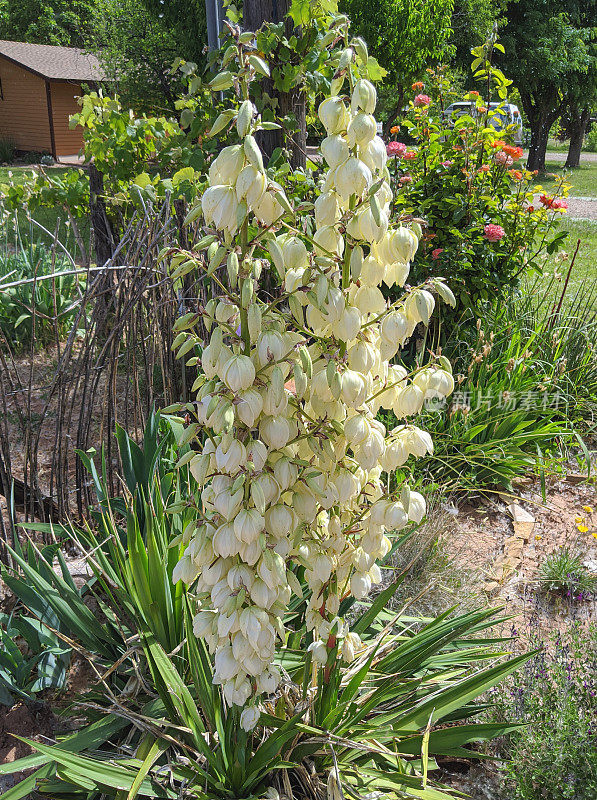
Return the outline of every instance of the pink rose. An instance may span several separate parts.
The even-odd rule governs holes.
[[[492,242],[496,242],[501,240],[505,236],[505,231],[502,226],[495,224],[487,224],[484,228],[484,236],[488,241]]]
[[[513,162],[513,158],[502,151],[500,151],[495,154],[494,159],[497,164],[503,166],[508,167],[512,166]]]
[[[414,99],[414,105],[420,107],[429,105],[431,101],[430,97],[424,94],[417,94]]]
[[[417,155],[418,154],[414,151],[407,151],[404,155],[404,159],[407,160],[412,160],[416,159]]]
[[[407,146],[403,143],[394,141],[390,141],[387,145],[386,148],[388,156],[402,157],[406,154],[407,150]]]
[[[413,180],[411,176],[409,175],[403,175],[399,180],[400,185],[410,184]]]
[[[453,162],[454,161],[448,160],[441,162],[441,165],[446,168],[450,168],[452,166]]]
[[[434,260],[437,260],[442,252],[444,252],[444,248],[437,248],[432,251],[431,255]]]

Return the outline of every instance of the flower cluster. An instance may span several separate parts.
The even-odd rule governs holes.
[[[491,242],[495,242],[500,241],[504,237],[505,233],[504,228],[499,225],[490,223],[484,226],[484,238]]]
[[[553,210],[560,210],[564,213],[568,208],[568,204],[566,200],[560,197],[554,196],[550,196],[544,194],[540,195],[540,202],[545,208]]]
[[[445,358],[410,375],[401,365],[389,363],[419,323],[428,324],[435,300],[427,288],[414,288],[393,305],[386,302],[380,286],[404,286],[421,230],[391,226],[386,146],[375,130],[376,90],[367,79],[353,80],[349,97],[334,95],[320,104],[319,115],[327,134],[320,147],[328,168],[314,206],[315,232],[311,238],[296,224],[286,198],[266,174],[254,134],[260,122],[248,98],[237,111],[236,128],[241,143],[224,148],[212,164],[201,207],[205,221],[215,232],[208,236],[210,263],[227,264],[231,285],[205,308],[204,321],[211,334],[202,354],[197,399],[197,430],[207,435],[189,466],[201,489],[201,519],[196,527],[186,532],[187,547],[174,577],[194,584],[201,608],[194,621],[194,634],[205,639],[215,658],[215,678],[229,703],[245,706],[240,723],[249,730],[259,719],[253,702],[259,695],[274,693],[282,677],[273,663],[277,640],[285,641],[283,619],[292,593],[304,597],[295,569],[302,567],[310,591],[305,621],[314,641],[309,650],[316,665],[340,657],[350,663],[361,642],[338,615],[343,596],[363,599],[381,578],[378,562],[391,548],[387,534],[424,518],[424,497],[404,485],[399,496],[386,496],[381,475],[433,450],[430,435],[411,424],[426,398],[449,396],[455,384]],[[260,299],[257,282],[265,259],[283,278],[283,302]],[[375,418],[379,408],[392,409],[401,423],[390,432]],[[438,280],[434,287],[448,303],[454,301],[449,289]]]

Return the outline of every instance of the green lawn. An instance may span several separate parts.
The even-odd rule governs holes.
[[[557,176],[565,176],[567,182],[571,184],[570,196],[580,197],[597,196],[597,162],[584,163],[578,168],[571,170],[564,170],[565,159],[558,161],[550,161],[546,162],[546,173],[537,176],[535,183],[544,186],[546,190],[551,190],[557,186],[559,182]]]
[[[526,282],[527,288],[532,288],[550,308],[561,296],[565,289],[563,305],[570,307],[576,302],[588,301],[593,313],[597,312],[597,221],[569,219],[562,217],[562,228],[570,233],[559,255],[555,254],[545,262],[543,275],[540,279],[535,275],[529,275]],[[579,239],[580,245],[568,283],[565,287],[567,273]],[[568,255],[561,259],[562,252]]]

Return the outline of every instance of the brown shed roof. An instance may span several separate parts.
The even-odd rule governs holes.
[[[81,49],[77,48],[34,44],[19,42],[0,40],[0,56],[4,56],[48,80],[100,81],[106,78],[97,58]]]

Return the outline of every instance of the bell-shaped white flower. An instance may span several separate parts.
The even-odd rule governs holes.
[[[318,115],[328,135],[336,134],[345,131],[349,120],[349,113],[348,109],[340,97],[330,97],[322,102],[318,109]]]
[[[347,128],[347,136],[348,144],[353,148],[356,144],[360,147],[365,147],[376,137],[377,128],[375,120],[373,116],[359,111],[350,121]]]
[[[225,365],[222,370],[222,379],[231,391],[235,394],[247,389],[252,386],[255,379],[255,368],[252,361],[248,356],[238,355],[233,355]]]
[[[346,202],[353,194],[358,197],[362,197],[372,184],[372,174],[369,168],[364,162],[353,156],[337,168],[335,175],[335,185],[338,193]]]
[[[347,160],[350,154],[349,145],[346,139],[340,135],[332,135],[325,138],[320,145],[321,152],[327,163],[331,168],[335,168]]]

